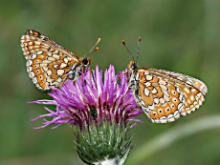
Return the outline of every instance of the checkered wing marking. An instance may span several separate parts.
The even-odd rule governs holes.
[[[52,52],[56,54],[58,54],[61,52],[66,55],[72,58],[76,61],[78,61],[79,57],[70,51],[66,50],[65,48],[61,46],[51,39],[43,34],[35,30],[30,30],[30,29],[26,31],[24,35],[22,35],[21,40],[21,45],[23,53],[24,54],[26,59],[28,59],[31,55],[31,54],[35,53],[40,50],[41,51],[45,51]]]
[[[24,55],[27,61],[26,65],[27,67],[27,71],[29,75],[36,87],[42,90],[49,90],[51,86],[52,87],[58,87],[65,81],[67,73],[74,64],[75,63],[79,62],[80,58],[71,52],[66,50],[66,49],[59,45],[48,37],[34,30],[27,30],[25,34],[21,37],[21,45],[23,52]]]
[[[138,99],[140,104],[144,111],[151,120],[156,123],[165,123],[174,121],[182,116],[189,114],[199,108],[202,104],[204,100],[204,97],[207,92],[207,88],[205,84],[199,80],[182,74],[167,71],[163,70],[153,69],[139,69],[138,73],[139,79],[139,86],[138,93],[135,98]]]

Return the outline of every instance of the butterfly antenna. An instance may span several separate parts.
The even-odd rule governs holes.
[[[125,40],[121,40],[122,43],[125,47],[127,51],[128,51],[132,58],[135,63],[135,60],[133,56],[132,55],[132,54],[127,47],[125,43]]]
[[[102,38],[98,38],[97,41],[90,51],[88,53],[86,57],[87,57],[96,52],[99,50],[99,47],[96,46],[100,43],[101,39]]]
[[[141,37],[138,37],[138,44],[136,58],[136,62],[138,62],[139,55],[140,53],[140,49]]]

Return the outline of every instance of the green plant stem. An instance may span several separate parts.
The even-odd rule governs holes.
[[[214,116],[210,116],[198,119],[189,123],[185,123],[184,125],[181,125],[174,127],[150,141],[147,142],[135,150],[135,149],[131,152],[126,163],[126,165],[131,165],[138,164],[148,157],[157,152],[168,147],[174,143],[175,142],[181,139],[198,133],[201,132],[220,127],[220,115],[212,115]]]

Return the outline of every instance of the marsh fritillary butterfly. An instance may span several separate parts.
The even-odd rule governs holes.
[[[208,90],[206,85],[201,81],[195,78],[182,74],[168,71],[164,70],[147,68],[138,68],[136,63],[134,60],[129,63],[128,68],[129,81],[130,87],[134,94],[136,102],[141,106],[146,115],[150,118],[153,123],[163,123],[172,122],[176,120],[182,116],[186,116],[200,107],[204,101],[204,97]],[[138,40],[139,44],[141,39],[140,37]],[[125,45],[124,39],[122,42]]]
[[[74,80],[81,75],[81,74],[90,63],[92,61],[88,58],[80,58],[75,54],[67,50],[58,44],[48,37],[34,30],[29,29],[21,38],[21,45],[23,53],[27,61],[26,63],[27,69],[29,76],[38,89],[44,90],[48,90],[52,87],[59,87],[68,79]],[[93,52],[99,49],[95,46],[101,41],[100,37],[97,42],[91,51]]]

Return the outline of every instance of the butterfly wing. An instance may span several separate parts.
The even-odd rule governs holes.
[[[42,90],[48,90],[52,87],[58,87],[65,81],[67,77],[67,73],[69,72],[71,68],[74,68],[74,65],[78,65],[80,62],[80,58],[76,55],[59,45],[48,37],[34,30],[27,30],[25,34],[21,38],[21,45],[23,53],[27,61],[26,65],[29,76],[32,80],[36,87]]]
[[[177,73],[163,70],[155,69],[139,69],[136,76],[139,80],[139,87],[136,92],[135,96],[143,110],[152,121],[156,123],[165,123],[174,121],[182,116],[189,114],[199,108],[202,104],[204,100],[204,96],[206,95],[207,91],[207,87],[203,82],[192,77]]]

